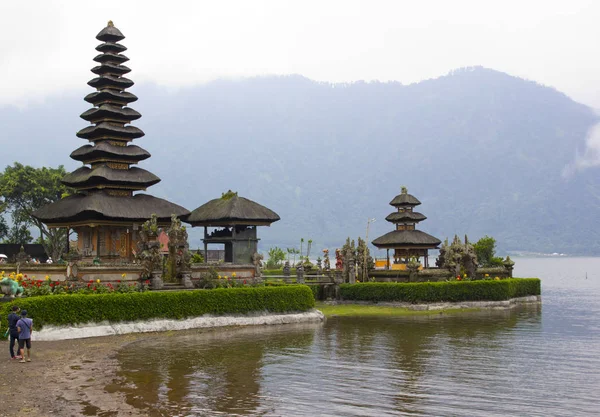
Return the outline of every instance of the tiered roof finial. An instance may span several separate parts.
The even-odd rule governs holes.
[[[92,124],[78,132],[77,136],[92,143],[81,147],[72,153],[71,157],[89,166],[84,166],[65,177],[63,182],[81,191],[105,190],[110,194],[130,194],[134,191],[143,190],[161,180],[155,175],[143,169],[130,166],[150,157],[150,153],[139,147],[129,143],[135,139],[144,136],[144,131],[130,124],[142,115],[127,105],[137,100],[137,96],[125,91],[135,83],[124,76],[132,70],[123,64],[130,59],[121,53],[127,48],[117,43],[126,37],[109,21],[107,26],[95,37],[102,42],[96,49],[102,53],[93,59],[100,64],[90,70],[98,76],[87,83],[97,90],[86,96],[85,100],[95,106],[79,116]]]

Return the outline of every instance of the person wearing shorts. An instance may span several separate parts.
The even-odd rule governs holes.
[[[19,346],[21,357],[20,363],[30,362],[31,337],[33,322],[31,318],[27,318],[27,311],[22,309],[21,314],[21,318],[17,323],[17,328],[19,336]],[[25,346],[27,349],[27,360],[25,357]]]

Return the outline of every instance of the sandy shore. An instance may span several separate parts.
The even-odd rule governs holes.
[[[115,357],[116,352],[131,342],[152,336],[145,334],[127,335],[71,340],[46,342],[42,341],[35,342],[32,347],[32,361],[28,363],[21,363],[9,359],[8,342],[0,343],[5,352],[4,358],[0,360],[0,374],[2,378],[0,393],[0,416],[80,416],[84,415],[107,416],[145,416],[144,412],[134,408],[126,403],[124,394],[106,388],[116,382],[118,366]]]
[[[99,325],[68,328],[45,328],[33,335],[31,362],[25,363],[10,359],[8,341],[0,342],[4,350],[4,359],[0,359],[0,416],[98,416],[148,416],[148,411],[137,409],[126,403],[125,394],[119,390],[120,382],[118,375],[119,366],[116,359],[116,353],[130,343],[156,337],[156,333],[143,333],[150,331],[173,330],[177,331],[202,332],[217,328],[246,327],[314,322],[324,320],[321,312],[314,310],[305,313],[289,314],[265,314],[238,316],[201,317],[175,321],[163,320],[143,322]],[[77,339],[55,340],[66,337],[80,337]],[[100,337],[84,337],[107,335]]]

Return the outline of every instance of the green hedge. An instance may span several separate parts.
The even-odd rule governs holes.
[[[495,280],[463,281],[412,283],[376,283],[342,284],[340,290],[342,299],[347,300],[382,302],[406,302],[411,303],[434,302],[483,301],[491,301],[506,300],[512,298],[541,294],[541,284],[538,278],[514,278],[513,279]]]
[[[277,313],[309,310],[315,306],[315,300],[310,289],[303,285],[292,285],[284,287],[250,287],[207,290],[131,293],[116,293],[92,295],[60,295],[33,297],[18,299],[10,303],[4,303],[0,308],[2,316],[0,330],[3,335],[7,327],[7,316],[13,304],[27,310],[38,330],[45,325],[67,325],[106,321],[113,322],[144,320],[161,318],[176,319],[201,316],[207,314],[217,315],[228,314],[243,314],[262,311]]]

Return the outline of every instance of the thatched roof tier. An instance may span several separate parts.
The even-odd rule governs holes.
[[[394,212],[388,215],[386,218],[387,221],[393,223],[408,222],[412,222],[416,223],[425,220],[427,217],[421,213],[409,211],[405,211],[403,212]]]
[[[89,126],[79,131],[76,135],[81,138],[91,140],[91,141],[101,139],[111,139],[129,141],[144,136],[144,132],[139,128],[132,126],[120,126],[106,122],[102,122],[93,126]]]
[[[116,146],[104,141],[96,142],[95,146],[88,144],[83,146],[72,152],[70,156],[72,159],[88,163],[92,161],[106,160],[119,161],[128,161],[131,163],[135,163],[148,158],[151,156],[149,152],[140,147],[135,145],[121,146]]]
[[[132,72],[130,68],[124,65],[117,64],[106,62],[101,65],[93,67],[91,71],[95,74],[100,75],[123,75]]]
[[[99,89],[108,89],[123,90],[130,87],[134,85],[133,81],[127,78],[119,76],[104,75],[91,79],[87,84],[92,87]]]
[[[123,45],[111,42],[106,42],[97,46],[95,49],[100,52],[105,53],[118,53],[126,51],[128,49]]]
[[[281,219],[279,215],[273,211],[251,200],[237,196],[237,193],[227,192],[222,197],[210,201],[194,210],[183,220],[193,226],[204,226],[213,227],[239,225],[268,225]]]
[[[417,198],[410,194],[408,194],[406,188],[403,188],[402,193],[396,196],[389,204],[396,207],[401,206],[416,206],[422,204]]]
[[[80,115],[82,119],[95,123],[98,123],[104,121],[112,121],[125,124],[140,118],[141,114],[132,108],[117,106],[109,104],[103,104],[98,107],[91,108]]]
[[[67,197],[46,206],[33,213],[34,217],[49,225],[56,224],[72,224],[76,222],[113,221],[141,223],[149,219],[155,213],[160,222],[169,222],[172,214],[182,217],[190,213],[187,209],[163,199],[144,194],[140,194],[130,197],[111,196],[103,192],[97,192],[88,195],[78,194]]]
[[[131,93],[123,91],[119,92],[119,91],[105,89],[105,90],[96,91],[87,95],[84,100],[97,106],[104,104],[113,104],[123,106],[127,105],[127,104],[138,100],[137,96]]]
[[[404,246],[435,249],[441,244],[440,240],[428,234],[418,230],[403,230],[401,231],[395,230],[384,235],[372,241],[373,245],[379,248],[396,248]]]
[[[106,52],[108,53],[104,53],[100,54],[93,58],[94,61],[101,63],[118,63],[120,64],[125,62],[129,60],[130,59],[126,56],[119,53],[114,53]]]
[[[161,181],[159,177],[141,168],[133,167],[126,169],[115,169],[108,167],[105,163],[93,168],[84,166],[65,176],[62,181],[65,185],[79,189],[96,188],[124,188],[132,190],[142,190]]]
[[[120,32],[121,31],[114,26],[112,21],[109,21],[106,27],[97,34],[96,39],[103,42],[117,42],[125,39],[125,36]]]

